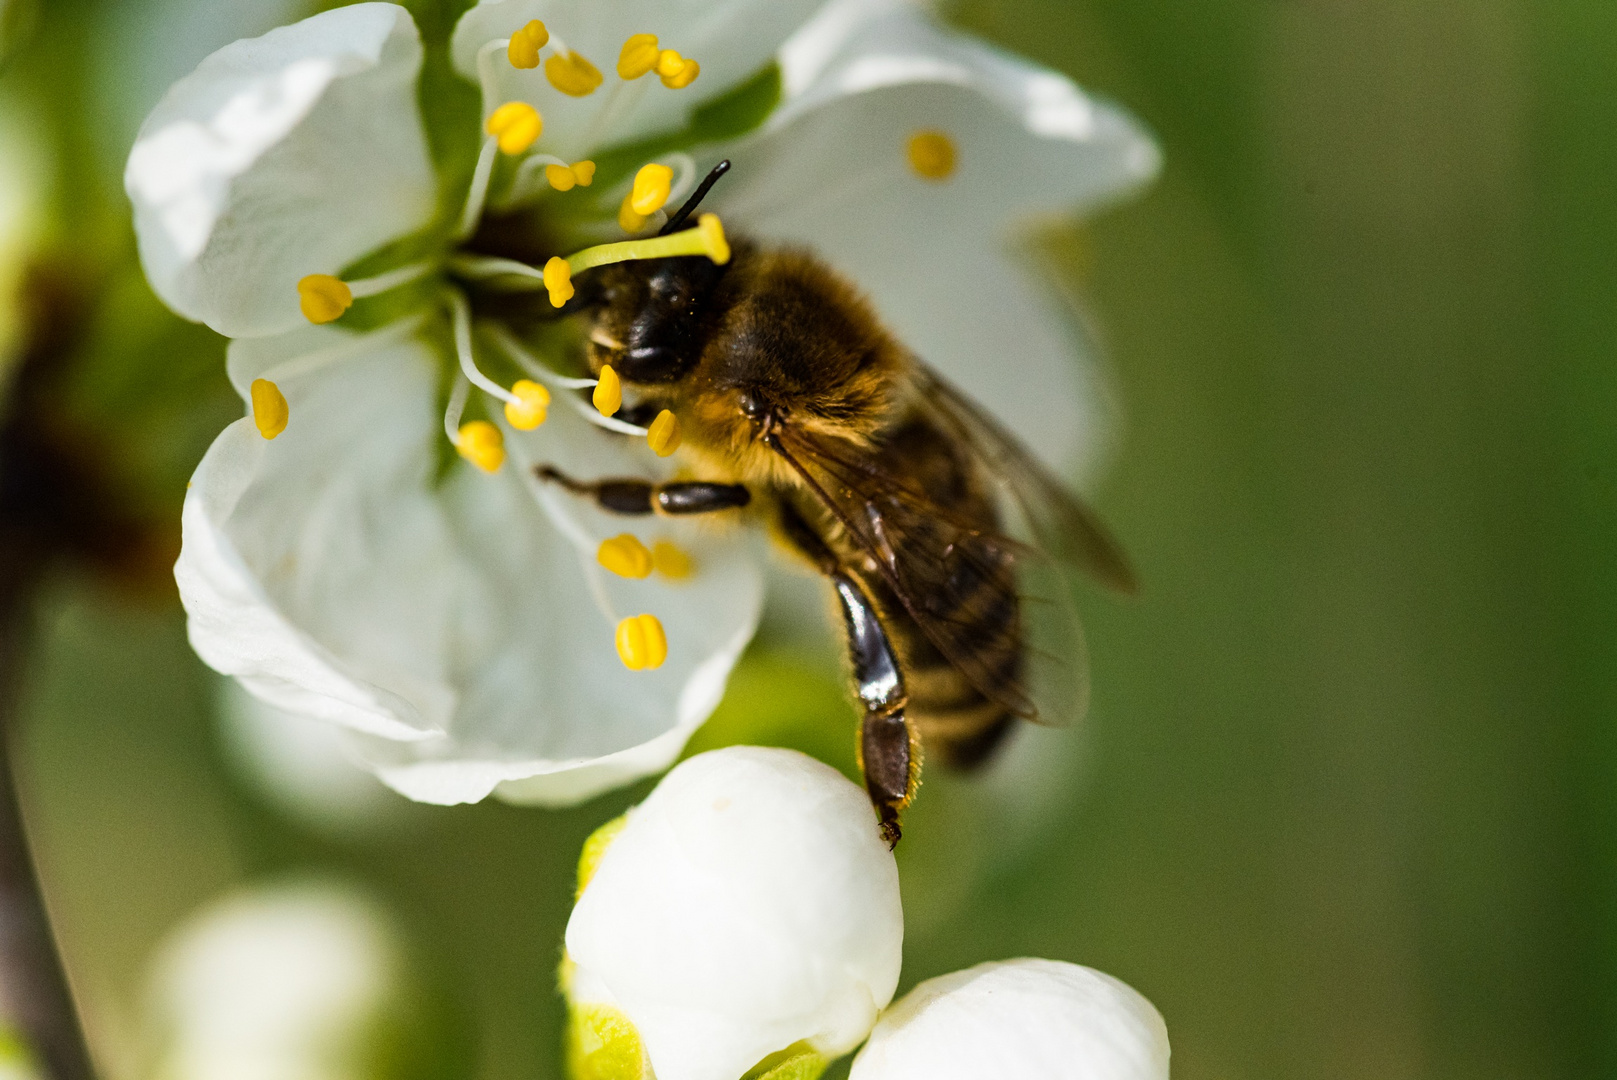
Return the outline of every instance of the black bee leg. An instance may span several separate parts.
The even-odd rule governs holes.
[[[576,494],[591,498],[605,511],[623,515],[642,515],[655,513],[678,516],[707,513],[743,507],[750,503],[750,493],[744,485],[684,481],[659,484],[632,478],[615,478],[586,482],[575,480],[550,465],[537,466],[534,473],[542,480],[556,483]]]
[[[841,606],[856,692],[864,711],[860,733],[859,758],[869,797],[880,819],[880,833],[891,849],[901,837],[900,814],[912,799],[919,776],[920,745],[906,717],[907,696],[899,661],[871,600],[861,586],[841,568],[832,552],[790,506],[782,510],[782,525],[788,539],[819,566],[832,583]]]

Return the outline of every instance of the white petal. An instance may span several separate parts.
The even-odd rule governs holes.
[[[858,1044],[894,991],[899,971],[903,923],[896,866],[878,836],[874,815],[863,792],[832,769],[792,750],[734,747],[692,757],[669,774],[613,840],[573,912],[565,940],[580,975],[574,990],[594,982],[628,1016],[640,1034],[659,1080],[735,1080],[764,1057],[803,1039],[833,1058]]]
[[[414,95],[423,51],[413,22],[402,7],[368,2],[334,10],[220,49],[172,87],[143,125],[125,171],[144,268],[154,289],[173,310],[231,336],[264,335],[288,329],[301,322],[296,283],[309,273],[336,273],[361,256],[428,223],[437,194]]]
[[[352,728],[351,748],[397,790],[424,802],[475,802],[504,782],[523,780],[512,795],[534,801],[569,802],[666,767],[721,696],[724,679],[755,625],[761,598],[760,578],[745,535],[720,535],[690,523],[647,524],[610,517],[537,485],[521,462],[549,460],[577,475],[657,475],[658,462],[642,444],[592,428],[558,400],[546,425],[526,435],[507,432],[510,461],[492,478],[457,462],[441,485],[433,486],[441,427],[436,398],[438,358],[413,339],[357,339],[329,328],[308,328],[278,338],[235,342],[230,375],[244,393],[255,376],[276,379],[291,407],[287,430],[268,443],[246,419],[226,430],[200,467],[187,502],[185,548],[177,571],[196,649],[205,661],[277,706]],[[674,539],[696,558],[697,571],[687,583],[611,578],[593,564],[598,541],[624,531]],[[613,646],[616,616],[656,614],[668,633],[669,659],[655,672],[630,672]],[[330,348],[351,353],[305,375],[285,374],[289,358]],[[550,499],[573,536],[561,533],[538,499]]]
[[[476,60],[479,49],[490,41],[502,39],[537,17],[572,50],[588,58],[605,76],[602,86],[587,98],[569,98],[550,87],[541,69],[514,70],[501,49],[484,68],[494,78],[485,88],[485,114],[508,100],[527,100],[546,118],[540,148],[573,161],[593,150],[684,127],[695,107],[739,85],[771,61],[782,42],[810,16],[823,0],[486,0],[467,13],[456,27],[452,49],[457,71],[481,84]],[[640,33],[657,34],[662,48],[671,48],[700,63],[700,76],[684,90],[669,90],[651,73],[626,86],[615,72],[619,53],[627,37]],[[613,107],[615,117],[605,125],[596,124],[613,92],[622,86],[624,95]]]
[[[365,834],[381,825],[409,805],[357,762],[343,744],[340,729],[333,724],[278,709],[249,694],[234,680],[220,680],[217,706],[223,743],[229,759],[264,798],[302,823],[323,832],[345,835]]]
[[[337,1079],[349,1075],[350,1061],[370,1059],[377,1049],[371,1042],[383,1027],[404,969],[393,931],[369,903],[349,891],[329,885],[310,883],[263,888],[233,895],[192,916],[162,945],[153,966],[148,994],[150,1035],[161,1056],[155,1074],[179,1080],[298,1080],[311,1077]]]
[[[1116,978],[1073,964],[1031,958],[989,963],[923,982],[885,1013],[853,1064],[850,1080],[979,1080],[983,1077],[1037,1077],[1041,1080],[1168,1080],[1169,1046],[1165,1024],[1149,1001]]]
[[[1095,374],[1073,363],[1085,342],[1055,296],[1015,256],[1015,241],[1041,218],[1095,207],[1135,189],[1155,175],[1160,157],[1148,136],[1123,112],[1088,97],[1067,79],[938,27],[906,4],[876,0],[838,0],[783,49],[783,66],[793,95],[759,135],[729,152],[736,166],[710,199],[729,226],[767,239],[808,244],[865,289],[886,322],[917,354],[995,412],[1052,464],[1061,464],[1085,444],[1104,414]],[[946,133],[957,146],[957,169],[941,183],[916,176],[906,163],[909,136],[929,129]]]

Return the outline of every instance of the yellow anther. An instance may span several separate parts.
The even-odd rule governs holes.
[[[578,185],[586,187],[591,186],[596,169],[596,164],[590,160],[584,160],[571,164],[570,169]]]
[[[636,212],[632,207],[633,194],[626,195],[620,206],[618,217],[618,223],[623,230],[628,233],[637,233],[643,229],[647,221],[647,217]]]
[[[571,280],[571,269],[567,260],[558,256],[554,256],[547,261],[543,271],[543,280],[549,294],[550,301],[554,307],[562,307],[573,297],[575,290]]]
[[[643,614],[625,618],[619,622],[616,634],[616,645],[620,658],[626,667],[634,671],[655,669],[661,666],[667,655],[666,637],[660,621],[653,615]]]
[[[250,387],[253,420],[261,434],[267,440],[272,440],[286,429],[289,417],[289,408],[285,397],[274,382],[261,378],[253,381]]]
[[[729,261],[731,253],[719,216],[712,213],[702,213],[698,219],[698,233],[705,252],[715,264],[723,265]]]
[[[677,417],[670,410],[664,409],[656,417],[648,429],[647,440],[649,447],[660,457],[666,457],[673,453],[681,443],[681,432]]]
[[[517,400],[505,403],[504,413],[509,423],[518,430],[527,431],[535,429],[545,422],[552,396],[545,387],[530,380],[522,379],[511,385],[511,393]]]
[[[523,153],[539,138],[543,130],[543,120],[538,111],[526,102],[514,101],[500,106],[489,117],[486,124],[487,133],[498,139],[499,149],[505,154],[513,156]]]
[[[683,58],[675,49],[661,50],[657,60],[656,70],[661,80],[666,87],[673,89],[680,89],[690,84],[699,75],[699,66],[696,61]]]
[[[569,191],[576,185],[576,178],[572,170],[568,166],[553,164],[545,165],[545,176],[551,187],[558,191]]]
[[[909,165],[918,176],[928,180],[941,181],[951,177],[957,166],[957,150],[953,139],[944,132],[933,130],[923,130],[912,133],[907,142],[907,154]]]
[[[660,57],[657,36],[653,34],[635,34],[628,38],[621,49],[616,71],[622,79],[631,80],[639,78],[650,72],[658,63]]]
[[[642,167],[636,174],[630,199],[630,207],[637,214],[648,217],[664,206],[669,197],[673,175],[672,169],[666,165],[651,163]]]
[[[659,539],[652,545],[651,554],[653,566],[657,573],[672,580],[682,580],[690,577],[694,571],[694,563],[690,556],[676,544],[666,539]]]
[[[455,447],[462,457],[484,471],[492,474],[500,469],[505,457],[502,434],[491,422],[476,419],[459,427]]]
[[[343,315],[353,303],[353,296],[349,286],[334,276],[323,274],[311,274],[301,279],[297,285],[302,313],[313,324],[325,324],[334,321]]]
[[[508,47],[508,57],[512,66],[521,69],[532,69],[539,65],[539,51],[548,43],[550,35],[543,22],[536,19],[529,22],[510,37]]]
[[[587,96],[600,86],[603,80],[602,74],[593,64],[579,53],[554,54],[545,61],[545,74],[547,79],[556,90],[573,97]]]
[[[653,567],[653,555],[634,535],[625,533],[602,541],[598,549],[597,560],[602,567],[621,577],[635,579],[643,579],[651,574]]]
[[[623,395],[620,378],[611,365],[603,365],[598,377],[598,382],[592,394],[592,403],[602,415],[610,417],[621,408]]]

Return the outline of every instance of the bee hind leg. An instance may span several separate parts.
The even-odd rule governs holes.
[[[867,793],[878,816],[880,834],[892,849],[901,837],[900,814],[912,799],[919,778],[920,746],[913,726],[906,716],[907,694],[899,661],[873,604],[861,585],[842,569],[832,553],[795,511],[783,506],[782,525],[788,539],[819,566],[833,585],[841,607],[856,693],[863,709],[858,750]]]

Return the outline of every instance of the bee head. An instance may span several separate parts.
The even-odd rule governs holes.
[[[701,256],[627,262],[600,268],[600,302],[590,336],[592,367],[609,364],[627,381],[642,384],[674,383],[684,377],[698,361],[711,327],[706,304],[727,269]]]

